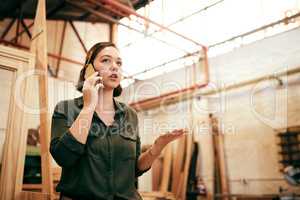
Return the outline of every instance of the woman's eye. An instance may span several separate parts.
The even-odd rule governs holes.
[[[122,62],[120,61],[118,61],[117,64],[118,66],[122,66]]]
[[[110,63],[110,60],[108,59],[104,59],[103,58],[102,63]]]

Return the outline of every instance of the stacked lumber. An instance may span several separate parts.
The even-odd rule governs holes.
[[[177,141],[177,149],[173,148],[172,144],[167,145],[161,157],[154,162],[152,166],[153,182],[153,191],[149,192],[140,192],[144,200],[156,200],[160,199],[171,200],[186,200],[186,189],[187,185],[190,162],[193,150],[193,135],[188,134],[183,137]]]

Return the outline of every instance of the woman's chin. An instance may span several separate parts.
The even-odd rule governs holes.
[[[112,90],[116,88],[117,88],[120,83],[105,83],[104,85],[104,89]]]

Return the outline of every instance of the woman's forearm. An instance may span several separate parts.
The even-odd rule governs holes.
[[[90,129],[93,115],[93,111],[92,113],[91,110],[83,108],[79,114],[77,118],[73,123],[69,130],[70,130],[71,133],[80,143],[85,144],[87,139],[88,134]]]
[[[151,167],[151,166],[157,157],[158,158],[163,148],[159,146],[155,143],[147,150],[147,151],[141,154],[138,160],[138,169],[142,171],[147,169]]]

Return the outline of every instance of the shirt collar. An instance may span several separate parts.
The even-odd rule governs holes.
[[[124,113],[125,111],[125,109],[123,105],[118,101],[114,98],[113,97],[113,101],[116,109],[116,113]],[[82,108],[83,106],[83,96],[81,96],[77,98],[76,97],[75,102],[78,106],[78,107]]]

